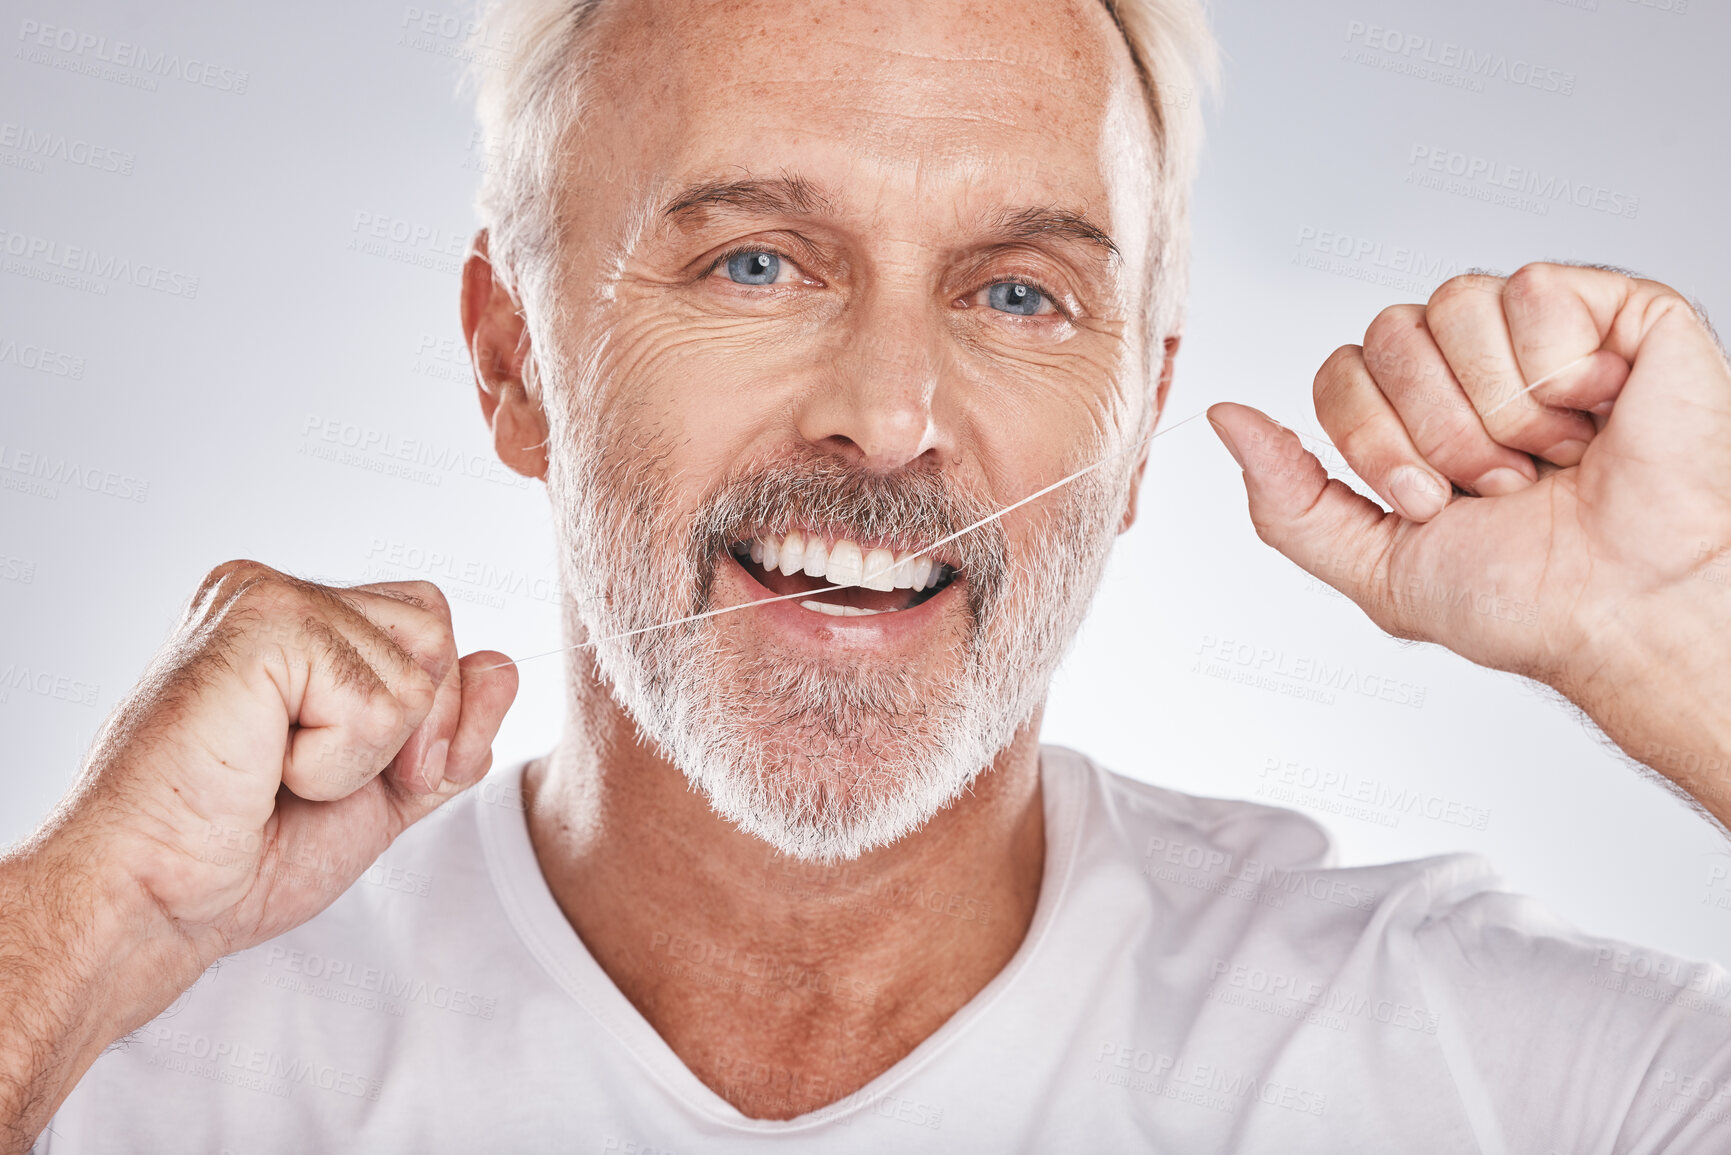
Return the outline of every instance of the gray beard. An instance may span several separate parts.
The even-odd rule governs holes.
[[[867,476],[830,457],[810,456],[739,474],[720,484],[693,519],[677,520],[657,452],[571,412],[566,437],[555,427],[549,445],[574,447],[550,457],[548,483],[557,521],[570,641],[592,640],[595,662],[620,707],[725,820],[797,860],[834,863],[901,840],[958,798],[1033,717],[1098,585],[1127,500],[1134,459],[1097,471],[1040,500],[1047,514],[1019,559],[1009,560],[1001,522],[992,522],[956,541],[967,583],[969,629],[951,656],[956,675],[927,681],[903,666],[830,666],[801,655],[768,652],[732,615],[622,636],[709,609],[714,572],[732,541],[808,519],[840,519],[866,536],[893,530],[932,543],[992,510],[960,496],[938,475]]]

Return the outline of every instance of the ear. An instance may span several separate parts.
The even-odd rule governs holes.
[[[515,472],[531,478],[544,478],[547,471],[547,421],[539,399],[531,396],[524,382],[524,369],[530,354],[529,336],[521,308],[508,286],[496,275],[489,256],[487,231],[482,229],[474,238],[464,262],[460,304],[462,328],[473,368],[482,414],[492,431],[495,450],[500,459]]]
[[[1175,359],[1181,340],[1181,334],[1167,337],[1164,342],[1163,361],[1154,397],[1154,420],[1150,428],[1157,427],[1160,416],[1163,412],[1172,379]],[[1119,529],[1120,534],[1126,531],[1134,524],[1137,512],[1140,489],[1146,465],[1149,447],[1145,444],[1139,454],[1126,511]]]

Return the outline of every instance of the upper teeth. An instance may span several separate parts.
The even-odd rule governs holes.
[[[803,573],[811,577],[826,578],[835,586],[858,586],[883,591],[901,588],[919,591],[936,585],[946,568],[944,564],[922,554],[896,554],[885,548],[866,550],[851,540],[843,539],[830,543],[815,535],[808,537],[796,529],[782,538],[767,536],[751,541],[747,548],[750,558],[768,570],[779,570],[784,574]]]

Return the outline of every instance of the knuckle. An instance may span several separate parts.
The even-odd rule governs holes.
[[[1352,426],[1331,431],[1331,439],[1348,466],[1361,475],[1377,473],[1384,454],[1384,432],[1374,418],[1367,418],[1355,422]]]
[[[291,580],[272,571],[253,574],[238,580],[231,586],[232,592],[226,600],[227,606],[237,609],[243,608],[256,612],[279,613],[293,606],[298,608],[303,601]]]
[[[1406,348],[1410,346],[1414,337],[1424,329],[1424,310],[1422,306],[1402,304],[1385,308],[1375,317],[1367,328],[1364,343],[1367,359],[1374,354],[1390,348]]]
[[[269,567],[250,559],[231,559],[212,568],[206,575],[199,589],[204,590],[222,583],[236,575],[243,575],[262,570],[269,570]]]
[[[1655,282],[1647,282],[1651,287],[1651,295],[1642,313],[1642,329],[1649,330],[1666,316],[1679,316],[1689,323],[1699,326],[1717,342],[1717,338],[1705,314],[1697,305],[1671,286]]]
[[[381,587],[378,592],[447,620],[451,614],[448,600],[439,586],[429,580],[415,579],[400,582],[390,583],[389,587]]]
[[[394,696],[403,705],[404,709],[418,715],[424,715],[432,706],[436,698],[439,683],[431,674],[417,663],[410,661],[403,675],[400,687]]]
[[[1506,297],[1518,302],[1527,302],[1544,299],[1559,289],[1572,273],[1568,267],[1544,262],[1534,262],[1522,266],[1509,276],[1504,292]]]
[[[309,786],[322,791],[323,797],[330,799],[345,796],[377,770],[381,752],[376,748],[380,740],[388,738],[392,731],[386,728],[375,733],[368,725],[358,728],[355,741],[344,741],[334,734],[302,759],[297,759],[297,785],[304,789]]]
[[[1375,323],[1366,338],[1365,368],[1386,391],[1391,387],[1409,389],[1419,384],[1439,385],[1446,366],[1429,338],[1422,312],[1383,322],[1380,330]]]
[[[1451,370],[1456,378],[1479,405],[1491,405],[1503,400],[1502,391],[1511,388],[1510,365],[1500,352],[1493,349],[1476,348],[1456,352],[1450,361]]]
[[[413,712],[403,695],[384,692],[380,689],[365,691],[357,719],[359,731],[371,740],[381,744],[394,737],[407,727]]]
[[[1464,311],[1481,308],[1488,294],[1501,295],[1503,279],[1481,274],[1468,273],[1455,276],[1444,282],[1434,290],[1425,307],[1427,316],[1452,318]]]
[[[437,584],[426,580],[418,580],[410,583],[414,593],[425,602],[428,609],[437,613],[442,620],[448,620],[450,615],[450,605],[446,596]]]
[[[294,649],[302,648],[319,633],[317,614],[309,614],[305,603],[296,590],[286,584],[265,579],[253,583],[237,591],[227,604],[223,617],[222,633],[229,637],[243,635],[254,645],[272,644]]]
[[[208,570],[189,602],[189,615],[208,613],[232,600],[233,596],[266,575],[276,573],[270,567],[249,559],[234,559],[222,563]]]
[[[1313,381],[1313,399],[1319,411],[1328,405],[1344,389],[1351,368],[1362,358],[1363,348],[1357,345],[1343,345],[1330,354],[1319,369]]]
[[[1504,294],[1504,307],[1511,324],[1519,326],[1544,325],[1565,308],[1569,290],[1567,282],[1573,272],[1562,265],[1530,264],[1517,270],[1510,276]]]
[[[1496,456],[1488,438],[1461,420],[1439,420],[1420,430],[1415,430],[1415,441],[1423,455],[1447,475],[1469,473],[1474,476],[1502,462]]]
[[[214,568],[203,582],[188,614],[187,623],[198,635],[230,649],[238,642],[255,648],[279,643],[290,646],[306,641],[308,627],[307,606],[296,580],[256,561],[235,560]]]

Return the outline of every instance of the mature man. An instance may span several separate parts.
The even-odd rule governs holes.
[[[495,11],[485,37],[515,56],[482,74],[482,121],[499,148],[461,301],[483,411],[506,463],[546,483],[558,520],[572,654],[569,729],[549,756],[481,778],[517,680],[504,654],[457,654],[443,597],[426,582],[321,588],[248,561],[218,566],[193,598],[182,627],[98,738],[77,787],[36,837],[0,862],[0,1115],[10,1150],[73,1151],[1725,1151],[1731,1012],[1725,971],[1585,938],[1512,895],[1473,857],[1333,870],[1321,830],[1297,814],[1145,787],[1036,740],[1047,682],[1137,501],[1138,446],[1157,418],[1178,340],[1194,103],[1207,43],[1191,0],[1066,0],[1014,10],[972,0],[524,0]],[[1731,542],[1731,370],[1701,319],[1670,289],[1600,269],[1537,267],[1447,283],[1427,305],[1392,308],[1317,377],[1322,423],[1392,514],[1329,479],[1289,432],[1238,405],[1213,410],[1264,539],[1356,599],[1379,625],[1551,684],[1720,820],[1730,819],[1727,603],[1696,571]],[[1414,579],[1539,604],[1540,628],[1409,602]],[[995,521],[986,516],[1098,461],[1101,467]]]

